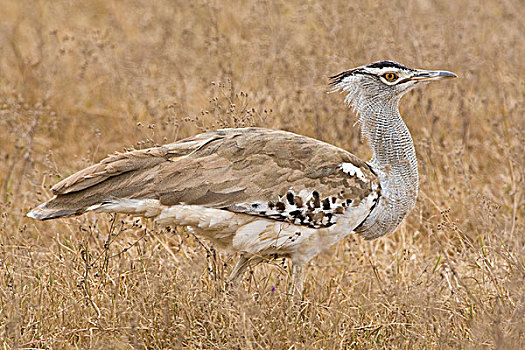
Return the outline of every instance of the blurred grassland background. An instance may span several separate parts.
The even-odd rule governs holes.
[[[483,1],[167,1],[34,1],[2,0],[0,30],[0,348],[97,349],[310,349],[374,349],[523,348],[525,344],[525,122],[524,109],[525,79],[525,4],[519,0]],[[208,242],[198,240],[180,228],[157,228],[152,222],[119,215],[92,215],[41,223],[23,217],[30,208],[52,196],[49,189],[57,181],[115,151],[167,143],[208,129],[253,125],[284,129],[333,143],[367,160],[371,154],[353,124],[355,119],[339,94],[327,94],[328,75],[381,59],[394,59],[411,67],[449,70],[459,74],[459,79],[435,83],[413,91],[401,100],[401,112],[415,139],[420,171],[420,194],[415,210],[394,234],[369,242],[353,235],[311,261],[306,278],[304,303],[295,307],[287,295],[288,263],[278,260],[251,270],[235,296],[222,291],[235,257],[215,250]]]

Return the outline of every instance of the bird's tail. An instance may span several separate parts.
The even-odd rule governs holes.
[[[79,215],[91,211],[99,213],[119,213],[130,214],[139,216],[152,217],[159,215],[163,207],[158,199],[149,199],[145,198],[139,199],[119,198],[108,196],[102,199],[97,199],[78,201],[71,195],[58,195],[30,211],[25,216],[40,220],[46,220]]]
[[[72,207],[69,205],[63,205],[56,195],[54,198],[46,202],[41,204],[27,213],[26,216],[32,218],[40,220],[46,220],[64,217],[79,215],[85,212],[87,208],[77,207]]]

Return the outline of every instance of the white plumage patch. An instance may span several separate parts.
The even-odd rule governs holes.
[[[159,215],[161,211],[161,205],[159,200],[153,199],[130,199],[124,198],[119,200],[108,201],[88,207],[86,211],[93,211],[101,213],[109,213],[114,212],[138,215],[146,217],[153,217]]]
[[[357,167],[351,163],[343,163],[338,167],[345,173],[352,177],[357,176],[357,178],[366,183],[370,182],[369,181],[365,176],[361,169]]]

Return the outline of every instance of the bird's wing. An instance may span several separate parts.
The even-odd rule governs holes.
[[[156,199],[166,206],[181,204],[205,206],[287,221],[314,227],[330,226],[347,207],[356,205],[374,191],[379,191],[379,181],[367,164],[351,154],[335,146],[310,138],[283,131],[256,128],[226,129],[199,135],[163,146],[113,155],[92,166],[78,172],[54,186],[52,190],[56,197],[48,203],[48,208],[70,206],[76,210],[69,215],[82,213],[92,205],[123,198],[134,199]]]

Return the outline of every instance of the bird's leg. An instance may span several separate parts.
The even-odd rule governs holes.
[[[240,254],[240,256],[228,279],[228,282],[233,286],[239,285],[238,284],[240,279],[244,273],[249,264],[250,257],[247,257],[246,254]]]
[[[303,287],[304,277],[304,265],[302,264],[296,264],[292,262],[292,280],[291,280],[289,293],[295,297],[295,298],[300,299],[302,298]]]
[[[250,265],[255,265],[259,263],[265,259],[260,256],[255,256],[244,253],[241,254],[237,263],[228,278],[229,283],[234,287],[237,286],[245,271]]]

